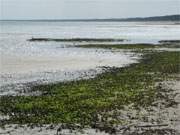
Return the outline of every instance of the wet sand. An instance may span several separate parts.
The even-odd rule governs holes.
[[[98,73],[101,73],[103,67],[122,67],[135,62],[139,59],[139,56],[131,52],[125,52],[121,51],[115,52],[115,51],[99,49],[100,50],[94,49],[78,49],[71,50],[60,48],[59,51],[57,50],[48,54],[34,54],[30,56],[28,55],[15,55],[3,54],[1,58],[1,65],[0,69],[1,81],[0,95],[13,95],[17,93],[18,89],[22,90],[26,83],[46,83],[62,81],[67,81],[75,79],[87,77],[91,77]]]

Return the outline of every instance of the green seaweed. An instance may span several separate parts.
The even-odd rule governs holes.
[[[76,47],[87,48],[96,48],[111,49],[127,49],[136,50],[151,49],[158,48],[156,49],[161,48],[180,48],[180,44],[175,42],[176,43],[170,43],[154,44],[94,44],[80,45],[76,45]]]
[[[88,48],[96,48],[111,49],[151,49],[157,47],[155,44],[89,44],[87,45],[78,45],[75,47]]]

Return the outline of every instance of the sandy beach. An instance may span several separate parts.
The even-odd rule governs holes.
[[[46,22],[25,22],[23,26],[21,22],[14,23],[10,22],[4,24],[4,30],[1,34],[1,54],[0,79],[1,83],[0,92],[0,134],[8,135],[12,134],[17,135],[21,134],[28,135],[34,134],[41,135],[57,134],[68,135],[72,135],[76,134],[81,135],[109,135],[113,134],[124,135],[132,135],[137,134],[142,135],[159,134],[157,135],[172,134],[179,134],[179,112],[180,108],[179,91],[179,42],[178,35],[180,34],[179,25],[174,25],[167,23],[162,23],[154,24],[153,22],[144,24],[134,23],[127,23],[107,22],[101,23],[97,22],[91,23],[73,23],[51,22],[51,26]],[[31,41],[32,37],[56,39],[57,41],[50,40],[40,41]],[[112,42],[116,39],[126,39],[119,42]],[[106,41],[110,39],[113,41],[105,42],[100,42],[101,40]],[[18,30],[21,25],[22,29]],[[91,41],[95,39],[96,42]]]

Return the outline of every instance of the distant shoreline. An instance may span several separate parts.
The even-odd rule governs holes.
[[[180,19],[180,14],[178,15],[173,15],[159,16],[147,17],[143,17],[127,18],[114,18],[98,19],[34,19],[30,20],[32,19],[22,20],[10,20],[6,19],[4,20],[0,20],[1,22],[6,21],[34,21],[39,22],[43,21],[52,22],[152,22],[165,21],[163,22],[171,21],[175,22],[178,21],[179,23]]]

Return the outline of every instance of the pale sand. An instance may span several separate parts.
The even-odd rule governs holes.
[[[74,54],[67,54],[40,56],[37,55],[33,56],[29,56],[17,55],[13,56],[9,55],[6,54],[2,55],[1,60],[0,73],[3,74],[20,74],[32,72],[55,71],[59,70],[62,71],[71,71],[93,69],[97,67],[106,66],[114,67],[112,66],[121,67],[131,63],[136,62],[132,57],[133,53],[126,53],[122,52],[118,53],[109,51],[104,52],[98,51],[93,51],[91,52],[81,52]],[[134,58],[138,58],[136,57],[134,56]]]
[[[27,83],[47,83],[54,82],[67,81],[82,78],[93,77],[97,74],[102,72],[100,67],[121,67],[129,65],[129,64],[138,62],[139,55],[129,52],[117,52],[109,50],[97,49],[99,50],[93,49],[79,49],[74,51],[66,49],[63,49],[56,52],[48,54],[47,55],[43,53],[30,55],[19,54],[13,55],[4,53],[1,58],[0,75],[1,84],[0,85],[0,95],[14,95],[18,93],[18,90],[23,89]]]

